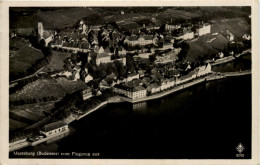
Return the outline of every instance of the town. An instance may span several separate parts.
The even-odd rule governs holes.
[[[22,73],[20,68],[16,68],[19,63],[10,63],[10,102],[13,130],[26,130],[13,133],[9,141],[13,142],[29,136],[32,144],[39,139],[33,138],[35,130],[39,131],[40,127],[44,126],[45,130],[41,130],[41,134],[48,138],[56,128],[58,133],[67,130],[67,124],[85,115],[92,109],[98,108],[105,102],[119,102],[123,101],[134,102],[139,99],[144,100],[171,93],[176,89],[185,88],[185,84],[190,84],[224,77],[212,71],[212,66],[222,64],[233,60],[242,54],[249,53],[251,49],[251,34],[246,32],[237,36],[228,29],[217,29],[217,23],[202,17],[186,21],[180,21],[172,19],[161,21],[153,17],[149,19],[131,18],[130,23],[124,20],[94,24],[88,20],[80,19],[71,27],[60,29],[45,28],[44,22],[38,21],[36,29],[30,29],[28,34],[28,29],[10,29],[10,58],[16,58],[22,53],[38,54],[33,65],[28,67]],[[29,106],[36,107],[41,104],[45,107],[35,112],[29,109],[25,113],[33,113],[33,119],[27,120],[24,114],[16,112],[17,107]],[[201,51],[189,53],[188,50],[193,43],[195,46],[207,44],[215,48],[211,53],[208,45],[208,52],[204,52],[205,56],[196,55]],[[18,126],[16,124],[21,117],[28,123]],[[117,14],[122,17],[128,13],[121,9]],[[218,46],[219,42],[224,42],[225,46]],[[57,122],[53,119],[63,120]],[[35,117],[35,113],[41,116]],[[173,12],[179,13],[178,9]]]

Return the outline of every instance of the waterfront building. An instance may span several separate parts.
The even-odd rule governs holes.
[[[205,65],[197,68],[197,77],[198,77],[211,73],[211,66],[209,63]]]
[[[147,93],[147,91],[144,87],[140,86],[136,87],[135,86],[132,90],[132,96],[131,94],[132,98],[133,99],[139,98],[146,97]]]
[[[163,80],[162,81],[160,87],[160,89],[161,91],[167,89],[171,87],[171,85],[169,84],[171,84],[169,80],[167,79]]]
[[[188,75],[181,76],[179,80],[180,80],[180,83],[184,83],[189,81],[193,79],[193,76],[190,74],[186,74]]]
[[[179,85],[181,82],[179,78],[176,78],[175,83],[175,85]]]
[[[40,130],[40,134],[41,133],[48,137],[49,136],[53,136],[59,133],[64,132],[69,130],[67,129],[69,129],[67,124],[61,121],[56,121],[58,122],[54,122],[46,125]]]
[[[170,85],[170,87],[173,87],[176,83],[175,78],[171,78],[169,79]]]
[[[140,86],[134,87],[130,87],[125,84],[116,84],[114,87],[114,92],[125,96],[132,99],[140,98],[148,96],[147,95],[147,91],[144,87]]]
[[[152,94],[159,92],[160,92],[161,88],[157,83],[152,83],[154,84],[149,85],[147,89],[147,91],[151,93]]]

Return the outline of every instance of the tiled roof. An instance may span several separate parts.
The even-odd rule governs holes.
[[[98,58],[110,57],[108,54],[104,52],[105,53],[101,53],[97,55],[97,59]]]
[[[159,86],[155,83],[154,83],[149,86],[152,88],[158,88]]]
[[[42,128],[42,131],[47,132],[51,131],[64,126],[67,125],[67,124],[61,121],[56,121],[58,122],[54,122],[46,125]]]
[[[142,70],[138,70],[139,75],[144,75],[144,71]]]
[[[134,41],[138,40],[138,37],[136,36],[131,36],[127,39],[130,41]]]
[[[51,36],[51,32],[50,32],[46,30],[44,30],[43,34],[43,38],[46,39],[50,37]]]
[[[146,40],[153,40],[154,38],[154,36],[152,35],[142,35],[139,37],[142,37]]]

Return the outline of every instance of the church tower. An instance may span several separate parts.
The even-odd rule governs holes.
[[[38,33],[40,37],[41,40],[43,37],[43,31],[44,31],[42,22],[38,22]]]

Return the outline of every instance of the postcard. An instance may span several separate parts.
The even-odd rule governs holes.
[[[45,1],[37,2],[1,2],[1,27],[0,31],[1,49],[1,137],[0,162],[5,165],[14,164],[214,164],[243,164],[254,165],[259,164],[259,116],[259,60],[258,47],[259,43],[258,26],[258,1],[212,1],[206,2],[194,1],[138,1],[60,2]]]

